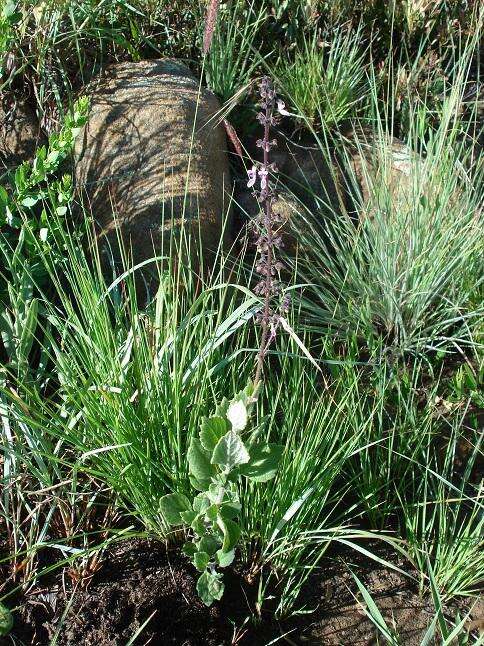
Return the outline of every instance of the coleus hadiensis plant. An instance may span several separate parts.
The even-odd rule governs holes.
[[[160,502],[160,510],[168,524],[175,526],[189,525],[194,536],[183,548],[201,574],[197,583],[197,592],[206,606],[221,598],[224,590],[222,576],[218,569],[229,566],[233,562],[241,531],[238,521],[241,508],[238,483],[243,477],[259,482],[268,481],[276,475],[277,467],[285,447],[277,444],[256,442],[254,434],[246,439],[242,437],[256,401],[263,374],[263,364],[269,348],[274,339],[280,320],[279,312],[287,310],[289,305],[287,297],[283,297],[278,275],[282,266],[276,258],[276,251],[283,245],[280,233],[281,217],[273,210],[276,194],[269,177],[278,171],[274,163],[270,163],[269,154],[276,142],[271,139],[271,128],[279,122],[277,112],[284,114],[284,104],[276,99],[276,94],[270,78],[264,76],[260,84],[260,111],[257,118],[264,128],[264,135],[256,144],[263,150],[263,161],[253,166],[249,173],[248,187],[254,187],[254,195],[261,207],[260,212],[253,222],[258,258],[255,270],[261,277],[254,291],[263,298],[263,305],[258,316],[262,331],[254,382],[230,401],[225,399],[217,408],[214,415],[202,420],[198,437],[192,437],[188,453],[189,478],[198,493],[192,502],[182,493],[174,493],[163,496]]]
[[[241,478],[247,478],[257,482],[266,482],[274,477],[284,449],[282,445],[257,441],[249,434],[245,437],[251,413],[256,401],[255,388],[251,385],[229,402],[226,398],[217,407],[214,415],[202,419],[198,436],[193,436],[188,451],[189,478],[192,484],[199,492],[192,501],[180,493],[167,494],[160,499],[160,510],[169,524],[173,526],[188,525],[192,532],[192,539],[184,544],[183,550],[190,558],[196,568],[201,574],[197,583],[197,592],[204,603],[208,606],[215,600],[220,600],[224,591],[224,584],[219,569],[229,566],[234,560],[236,546],[242,533],[238,520],[241,507],[238,490],[238,483]]]

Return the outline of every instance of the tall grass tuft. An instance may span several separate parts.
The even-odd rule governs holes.
[[[216,29],[214,23],[210,38],[210,49],[205,52],[205,42],[207,35],[209,15],[207,18],[203,48],[205,56],[204,63],[204,71],[207,84],[223,103],[239,101],[253,81],[255,71],[259,63],[259,57],[254,54],[256,47],[256,40],[260,35],[265,16],[265,7],[258,7],[257,3],[252,0],[248,3],[236,1],[220,8]]]
[[[237,353],[237,366],[230,359],[230,338],[241,331],[255,313],[257,298],[231,288],[222,280],[223,271],[215,272],[213,282],[201,288],[200,277],[175,259],[159,259],[159,288],[153,301],[146,311],[138,306],[133,271],[128,269],[109,286],[103,277],[95,240],[90,257],[78,247],[68,233],[62,240],[66,255],[63,263],[51,266],[46,255],[44,260],[56,292],[56,299],[41,301],[50,325],[45,332],[56,381],[56,396],[46,400],[38,393],[31,410],[36,413],[27,421],[36,428],[43,428],[46,436],[67,443],[81,459],[84,470],[109,485],[128,509],[149,529],[163,536],[167,528],[158,507],[159,498],[169,491],[189,491],[186,454],[192,432],[198,428],[201,417],[209,411],[214,398],[225,395],[227,383],[233,382],[235,392],[247,383],[248,375],[243,353]]]
[[[301,229],[301,247],[305,252],[299,260],[299,270],[308,287],[303,301],[309,325],[313,330],[331,334],[342,341],[357,337],[366,348],[378,347],[382,341],[386,352],[421,354],[439,350],[462,352],[479,344],[479,321],[484,310],[478,296],[482,285],[481,259],[483,246],[482,225],[482,204],[483,200],[482,163],[469,167],[467,160],[472,158],[473,140],[462,139],[460,115],[465,87],[468,59],[464,59],[459,76],[442,101],[439,124],[423,143],[411,134],[407,145],[396,151],[385,118],[375,107],[373,134],[367,141],[366,135],[355,135],[354,147],[359,155],[361,167],[360,177],[356,176],[348,148],[343,151],[343,173],[352,196],[354,211],[343,209],[325,220],[310,218],[309,226]]]
[[[326,32],[321,35],[315,32],[311,37],[306,37],[301,47],[296,50],[293,59],[283,55],[276,69],[282,93],[287,99],[293,111],[299,115],[301,123],[315,129],[332,128],[340,125],[344,120],[356,115],[359,106],[364,102],[366,97],[365,70],[368,53],[362,46],[362,35],[360,31],[345,31],[340,29],[330,34]]]

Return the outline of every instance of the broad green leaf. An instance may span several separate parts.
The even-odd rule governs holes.
[[[47,156],[46,161],[47,164],[52,165],[56,164],[60,157],[60,151],[56,150],[51,150]]]
[[[243,393],[245,397],[245,402],[248,413],[250,415],[254,406],[257,401],[261,388],[262,381],[259,381],[257,385],[252,384],[254,383],[249,383],[244,390]]]
[[[248,416],[247,409],[245,404],[242,400],[238,399],[231,402],[228,408],[227,413],[227,418],[232,425],[232,429],[236,432],[244,430],[247,424],[248,420]]]
[[[218,505],[214,504],[213,504],[205,511],[205,516],[208,521],[214,521],[217,519],[218,511]]]
[[[265,482],[273,478],[276,474],[279,463],[285,447],[277,444],[270,443],[256,445],[250,448],[250,460],[245,464],[240,467],[240,473],[245,476],[257,482]]]
[[[174,493],[163,496],[160,500],[159,507],[161,512],[167,523],[171,525],[179,525],[183,524],[183,520],[180,514],[183,512],[189,511],[191,507],[190,502],[187,497],[179,493]]]
[[[193,563],[198,571],[203,572],[207,567],[210,559],[209,555],[205,552],[198,551],[194,554],[193,559]]]
[[[201,483],[206,483],[208,488],[210,479],[215,473],[215,469],[210,462],[209,455],[203,448],[198,438],[192,437],[192,439],[188,451],[188,461],[190,473]]]
[[[16,8],[16,3],[12,0],[6,0],[5,4],[3,5],[2,12],[2,17],[7,18],[11,17],[15,12]]]
[[[197,545],[198,551],[206,552],[209,556],[213,556],[216,552],[220,545],[220,544],[214,537],[210,535],[206,535],[201,538]]]
[[[240,512],[241,508],[241,504],[237,502],[228,502],[221,505],[219,509],[219,515],[224,519],[232,519],[236,517]]]
[[[198,491],[205,491],[209,482],[210,481],[204,480],[206,481],[200,481],[196,479],[193,475],[189,474],[189,480],[192,487]]]
[[[224,591],[224,585],[220,574],[216,573],[213,574],[207,571],[206,571],[199,577],[196,588],[200,598],[206,606],[210,606],[214,600],[220,600]]]
[[[240,537],[241,531],[239,525],[232,520],[224,518],[219,516],[217,523],[223,533],[223,538],[222,551],[227,552],[231,551],[236,545]]]
[[[6,190],[3,186],[0,186],[0,203],[1,205],[5,205],[8,204],[9,200],[9,198],[8,194]]]
[[[206,494],[202,492],[195,497],[193,501],[193,509],[198,513],[203,513],[207,510],[211,503],[210,498]]]
[[[200,536],[204,535],[205,531],[206,531],[205,526],[203,519],[203,515],[199,513],[192,522],[190,526],[193,531],[199,536]]]
[[[230,403],[227,398],[224,397],[220,403],[216,407],[215,415],[220,417],[225,418]]]
[[[180,515],[182,519],[185,524],[189,525],[193,522],[197,515],[196,511],[189,510],[187,511],[180,512]]]
[[[25,207],[29,208],[35,205],[37,202],[39,198],[37,196],[33,197],[32,196],[28,196],[21,200],[21,205]]]
[[[18,166],[15,172],[15,183],[18,193],[22,192],[25,187],[26,183],[27,172],[28,172],[30,168],[28,162],[24,162],[19,166]]]
[[[235,557],[235,551],[230,549],[229,553],[219,549],[216,553],[217,564],[221,567],[227,567],[232,564]]]
[[[212,453],[216,445],[220,439],[227,431],[228,426],[225,418],[217,416],[214,416],[209,418],[203,418],[202,420],[200,434],[200,440],[203,448]]]
[[[211,460],[212,464],[217,464],[224,468],[227,471],[231,471],[234,467],[248,462],[250,458],[249,454],[244,444],[236,432],[230,431],[220,439],[215,448]]]
[[[191,542],[187,542],[183,545],[182,552],[188,557],[193,559],[194,555],[198,551],[196,546],[193,542],[189,541]]]
[[[211,484],[210,485],[207,494],[208,497],[212,503],[221,503],[224,498],[226,490],[225,486],[216,482]]]

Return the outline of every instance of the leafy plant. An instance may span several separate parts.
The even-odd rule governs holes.
[[[228,567],[234,560],[236,547],[241,534],[241,528],[237,521],[241,510],[238,488],[238,482],[242,476],[257,482],[266,482],[275,476],[278,464],[284,449],[283,445],[259,442],[250,439],[246,446],[241,436],[246,427],[258,394],[251,384],[229,402],[225,400],[216,408],[215,415],[202,420],[198,438],[193,436],[188,452],[188,459],[191,484],[200,492],[191,503],[186,496],[176,493],[165,495],[160,501],[160,509],[169,524],[175,526],[189,524],[194,536],[183,548],[201,574],[197,583],[197,590],[202,601],[208,606],[222,597],[224,589],[222,578],[216,567]]]
[[[4,187],[0,187],[0,217],[12,227],[19,226],[20,222],[16,213],[24,208],[30,209],[38,202],[49,195],[46,183],[58,169],[62,162],[72,150],[75,138],[83,125],[87,122],[89,106],[88,97],[81,97],[73,106],[72,110],[67,114],[60,131],[51,135],[47,146],[40,147],[36,152],[33,162],[26,161],[19,166],[11,177],[12,181],[11,194]],[[69,188],[71,180],[66,177],[62,182],[56,185],[59,195],[59,214],[65,214],[66,210],[64,203],[70,195]]]
[[[20,274],[24,275],[20,281],[29,282],[30,298],[34,292],[34,286],[38,288],[46,281],[45,268],[39,261],[39,242],[44,251],[56,249],[51,243],[59,231],[60,222],[56,217],[66,215],[73,196],[72,177],[66,174],[60,179],[54,178],[63,162],[72,150],[75,138],[88,119],[89,101],[85,97],[78,100],[68,114],[59,132],[51,135],[47,145],[38,149],[32,162],[23,162],[15,171],[6,175],[11,182],[6,186],[0,186],[0,221],[3,225],[0,237],[0,254],[3,258],[3,266],[8,272],[1,275],[11,293],[0,300],[14,301],[21,297],[25,299],[26,293],[23,287],[15,294],[16,287],[8,287],[10,281],[15,282]],[[61,257],[63,252],[57,247],[57,259]],[[38,209],[41,201],[42,208]]]
[[[458,369],[449,382],[450,395],[451,401],[460,402],[468,399],[480,409],[484,408],[484,396],[482,391],[482,387],[484,383],[484,365],[478,366],[474,369],[470,364],[464,363]]]
[[[52,444],[43,432],[22,419],[10,395],[21,390],[25,401],[29,401],[32,392],[43,397],[52,377],[49,368],[51,347],[47,340],[51,327],[42,304],[47,274],[43,256],[47,253],[52,263],[62,262],[64,250],[55,243],[55,237],[62,227],[63,217],[72,198],[71,177],[66,175],[60,180],[54,179],[61,163],[70,152],[78,129],[85,121],[88,106],[86,100],[79,100],[58,134],[52,135],[47,148],[39,149],[32,164],[25,162],[10,177],[9,189],[0,186],[0,216],[2,220],[2,231],[0,237],[0,257],[2,261],[0,301],[0,329],[3,364],[0,368],[0,450],[2,454],[0,512],[10,541],[14,548],[11,558],[12,577],[19,575],[27,582],[35,570],[36,555],[52,528],[52,520],[56,511],[68,509],[70,503],[59,501],[65,486],[67,470],[58,463],[63,450],[63,443]],[[58,497],[40,496],[34,502],[26,492],[48,490],[55,483]]]

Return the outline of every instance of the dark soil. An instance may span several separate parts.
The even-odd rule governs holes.
[[[60,580],[49,590],[31,596],[27,599],[20,616],[16,618],[14,634],[26,644],[47,646],[58,627],[66,607],[72,598],[72,602],[59,635],[58,644],[64,646],[78,645],[93,646],[120,646],[127,644],[141,626],[149,620],[136,644],[216,645],[226,643],[230,627],[225,624],[218,606],[207,609],[199,599],[195,589],[196,580],[191,565],[176,552],[168,552],[160,542],[136,540],[121,543],[106,554],[103,566],[85,590],[78,588],[72,597],[72,586],[64,594]]]
[[[362,600],[348,566],[354,571],[370,593],[389,627],[395,630],[404,646],[420,646],[423,637],[435,614],[435,608],[431,599],[421,597],[418,593],[418,587],[412,579],[396,571],[379,565],[370,559],[346,558],[329,566],[322,575],[313,577],[313,586],[308,586],[306,601],[309,608],[316,609],[296,631],[299,640],[294,640],[296,644],[303,644],[335,646],[370,646],[387,643],[365,614]],[[468,627],[470,631],[483,626],[484,614],[484,603],[472,600],[467,603],[453,603],[445,608],[445,617],[454,622],[458,611],[462,618],[475,603]],[[392,562],[402,570],[413,576],[407,562]],[[380,554],[389,561],[388,554]],[[437,637],[435,644],[440,644],[441,640]]]
[[[301,645],[368,645],[376,643],[376,631],[356,599],[356,587],[346,563],[352,564],[349,558],[328,560],[312,577],[300,600],[301,606],[313,612],[298,615],[284,624],[276,622],[268,610],[263,613],[263,620],[254,622],[257,585],[249,587],[241,577],[229,572],[225,576],[226,592],[222,601],[207,609],[199,599],[195,590],[196,574],[188,562],[176,551],[167,551],[161,543],[145,540],[130,540],[119,544],[106,554],[103,565],[86,589],[74,589],[60,577],[47,588],[33,590],[23,599],[21,609],[15,615],[15,627],[11,636],[0,640],[0,644],[26,644],[34,646],[48,646],[59,627],[57,646],[125,646],[141,627],[147,623],[133,643],[137,645],[218,646],[237,644],[244,646],[265,646],[271,642]],[[418,645],[433,616],[433,604],[420,598],[411,579],[362,559],[354,565],[359,577],[371,592],[388,624],[395,627],[407,646]],[[474,607],[472,628],[477,628],[484,618],[483,604]],[[458,607],[448,608],[449,617],[454,617]]]

